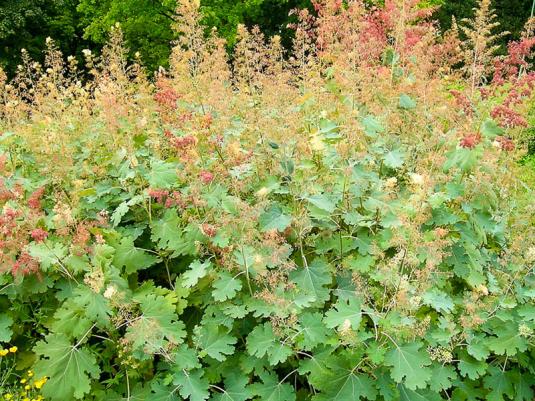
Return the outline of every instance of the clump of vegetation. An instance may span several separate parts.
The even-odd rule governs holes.
[[[277,36],[267,40],[259,30],[240,27],[232,62],[216,31],[206,38],[195,1],[182,0],[175,29],[180,35],[171,55],[169,71],[160,70],[154,82],[148,80],[141,62],[128,65],[119,25],[99,58],[85,51],[87,69],[82,70],[73,58],[64,59],[50,39],[44,66],[25,58],[14,80],[0,79],[1,148],[0,283],[0,342],[20,349],[13,373],[3,386],[15,386],[18,371],[36,372],[43,397],[52,400],[299,400],[533,400],[535,383],[534,300],[535,233],[532,177],[519,162],[527,150],[535,79],[528,63],[534,43],[530,23],[521,41],[510,44],[506,57],[493,54],[492,12],[483,0],[473,23],[460,22],[442,37],[429,17],[434,10],[421,8],[415,0],[387,0],[384,7],[370,9],[360,2],[316,1],[317,17],[305,10],[298,13],[292,54],[286,55]]]

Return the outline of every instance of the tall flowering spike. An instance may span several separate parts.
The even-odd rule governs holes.
[[[177,18],[173,28],[179,36],[175,43],[175,47],[173,48],[170,62],[171,72],[175,77],[182,77],[183,79],[195,77],[198,71],[199,65],[201,61],[204,44],[204,27],[200,24],[201,16],[198,7],[198,2],[193,0],[180,0],[176,12]]]
[[[127,78],[126,72],[127,68],[127,57],[129,50],[125,45],[124,34],[119,24],[117,24],[111,28],[108,42],[103,50],[102,59],[102,65],[104,68],[103,74],[108,74],[116,80],[123,80]]]
[[[501,37],[507,34],[507,32],[502,32],[494,35],[493,31],[500,25],[496,20],[497,16],[491,8],[491,0],[479,0],[478,7],[474,9],[475,15],[473,19],[463,19],[462,22],[461,30],[465,37],[462,45],[464,63],[463,70],[470,81],[472,95],[477,87],[481,84],[486,74],[491,70],[495,60],[495,55],[500,46],[494,43]]]
[[[213,29],[209,35],[205,35],[206,27],[201,24],[201,15],[199,9],[199,2],[191,0],[181,0],[176,11],[177,16],[173,28],[178,35],[178,39],[174,43],[170,59],[170,77],[173,86],[178,93],[184,94],[186,100],[201,105],[206,112],[204,104],[209,98],[220,107],[230,95],[229,90],[230,73],[227,54],[225,48],[225,41],[218,37],[217,30]],[[213,103],[211,107],[217,107]]]
[[[302,10],[294,11],[297,15],[298,22],[289,26],[295,30],[295,35],[293,40],[292,55],[290,62],[296,73],[296,79],[304,83],[315,74],[317,61],[316,57],[317,51],[317,46],[316,42],[317,36],[317,26],[316,19],[307,8]]]
[[[0,85],[5,85],[5,84],[7,80],[7,76],[3,68],[0,65]]]
[[[245,26],[240,24],[238,27],[237,34],[238,41],[236,45],[233,66],[234,78],[237,86],[242,91],[253,94],[262,90],[263,84],[264,72],[269,68],[270,62],[268,54],[269,52],[263,33],[256,27],[249,31]]]

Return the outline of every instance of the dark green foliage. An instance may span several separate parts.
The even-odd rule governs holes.
[[[154,70],[160,65],[166,66],[170,51],[170,43],[175,37],[172,27],[176,4],[175,0],[10,0],[5,5],[0,5],[0,65],[11,75],[20,59],[20,49],[25,48],[33,59],[41,60],[46,37],[52,37],[64,53],[78,55],[85,46],[97,51],[106,41],[110,28],[117,22],[121,23],[131,55],[138,51],[149,70]],[[241,23],[251,26],[258,25],[268,35],[281,34],[284,44],[289,45],[291,41],[291,32],[287,27],[290,10],[311,5],[309,0],[249,0],[245,1],[223,0],[206,0],[201,2],[201,9],[205,17],[204,23],[210,27],[217,27],[222,37],[226,39],[230,48],[235,43],[236,27]]]
[[[250,0],[240,1],[218,0],[204,0],[201,3],[206,25],[218,27],[221,36],[227,39],[229,45],[234,44],[237,24],[242,23],[248,26],[259,25],[267,35],[280,34],[285,42],[288,46],[291,33],[287,27],[289,19],[289,13],[292,9],[310,7],[310,0]]]
[[[170,50],[170,42],[175,38],[171,26],[174,19],[175,0],[97,0],[78,0],[77,12],[80,14],[84,28],[84,37],[99,45],[103,45],[107,40],[110,27],[119,21],[131,53],[139,52],[146,65],[153,70],[160,65],[166,65]]]
[[[45,45],[45,39],[49,36],[54,38],[64,53],[69,54],[77,54],[86,44],[82,38],[82,31],[79,19],[79,15],[76,10],[78,0],[8,0],[0,3],[0,66],[9,72],[13,72],[20,57],[20,52],[22,48],[26,49],[32,57],[40,59]]]

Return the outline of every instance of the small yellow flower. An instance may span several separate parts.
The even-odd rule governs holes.
[[[16,353],[18,349],[16,346],[11,346],[13,347],[9,348],[9,352],[14,353]]]
[[[9,393],[8,393],[4,395],[4,398],[7,400],[11,400],[13,399],[13,395]]]
[[[32,370],[28,370],[27,374],[29,378],[30,377],[33,377],[34,374]]]
[[[31,386],[29,385],[27,385],[23,388],[26,390],[30,390],[31,388]]]
[[[40,389],[41,389],[44,384],[46,383],[47,379],[48,378],[44,377],[39,380],[36,380],[34,383],[35,388]]]
[[[20,383],[23,384],[27,382],[27,379],[24,379],[24,378],[20,380]]]
[[[0,356],[4,356],[8,354],[10,352],[6,349],[1,349],[0,352]]]
[[[26,397],[22,400],[25,401],[29,401],[31,400],[27,397]]]

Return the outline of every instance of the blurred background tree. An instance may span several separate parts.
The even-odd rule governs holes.
[[[171,27],[174,17],[175,0],[0,0],[0,65],[11,75],[20,61],[20,49],[25,48],[34,59],[41,60],[46,37],[51,36],[65,54],[80,55],[82,48],[97,50],[105,43],[109,29],[115,22],[120,22],[131,53],[139,52],[149,70],[154,70],[160,65],[166,65],[174,34]],[[236,27],[240,22],[248,26],[259,25],[267,35],[280,34],[285,45],[291,44],[291,33],[286,27],[289,21],[289,11],[295,8],[311,7],[311,0],[201,0],[201,7],[207,27],[216,27],[230,47],[235,43]],[[518,36],[531,11],[532,0],[494,0],[493,4],[503,29],[512,32],[501,43]],[[460,20],[471,16],[477,0],[422,0],[426,3],[442,5],[435,15],[444,30],[450,26],[452,14]],[[381,0],[368,0],[377,3]]]
[[[66,54],[76,54],[79,48],[90,45],[83,37],[83,27],[80,22],[80,16],[77,10],[78,0],[1,0],[0,5],[0,65],[9,72],[13,71],[20,59],[21,48],[27,49],[30,55],[35,58],[40,59],[43,51],[46,37],[50,36],[54,38]]]
[[[123,31],[129,48],[132,53],[139,51],[146,65],[152,69],[165,64],[169,55],[170,43],[174,37],[171,27],[174,17],[175,0],[78,0],[77,12],[80,16],[83,28],[83,36],[96,45],[101,46],[106,42],[109,30],[116,22],[120,22]]]

